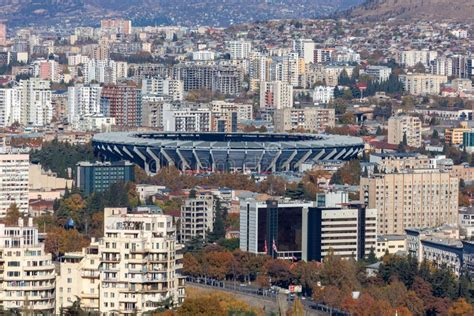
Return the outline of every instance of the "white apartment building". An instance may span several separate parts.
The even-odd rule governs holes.
[[[41,126],[46,126],[51,122],[53,113],[52,104],[52,96],[50,88],[50,81],[37,78],[31,78],[27,80],[20,80],[19,84],[16,88],[20,90],[21,105],[20,110],[20,123],[24,125]]]
[[[68,88],[67,105],[68,103],[68,120],[70,124],[77,125],[78,121],[85,116],[92,115],[96,115],[101,113],[101,93],[102,89],[99,84],[94,84],[86,85],[78,84]]]
[[[84,311],[91,312],[99,312],[99,291],[100,267],[101,261],[99,253],[99,244],[93,239],[91,243],[88,247],[83,248],[81,252],[70,252],[64,254],[59,265],[59,273],[56,278],[56,314],[59,316],[64,309],[71,307],[79,298],[81,307]]]
[[[449,172],[444,172],[437,169],[414,169],[401,172],[383,173],[361,178],[360,187],[360,199],[366,203],[369,208],[376,208],[378,212],[378,233],[383,234],[404,234],[406,228],[411,227],[417,228],[430,227],[435,227],[445,223],[453,224],[458,222],[458,203],[459,179],[450,176]]]
[[[104,213],[104,236],[99,243],[99,253],[101,260],[101,266],[99,283],[100,303],[100,312],[109,315],[117,312],[121,314],[134,313],[138,315],[157,309],[162,301],[169,299],[176,305],[181,304],[184,299],[184,285],[183,280],[179,274],[182,256],[177,251],[181,249],[176,240],[176,230],[172,217],[153,211],[153,209],[144,208],[128,214],[126,208],[105,208]]]
[[[0,217],[4,217],[11,204],[16,204],[22,214],[28,214],[28,206],[29,200],[28,196],[29,192],[29,154],[0,153]]]
[[[167,79],[159,78],[148,78],[142,80],[142,93],[145,97],[147,95],[159,97],[169,97],[173,101],[179,101],[183,100],[184,88],[184,84],[182,80]]]
[[[108,84],[113,84],[117,83],[117,80],[121,78],[126,78],[128,74],[128,64],[125,62],[118,62],[111,60],[103,59],[105,60],[90,59],[84,66],[84,82],[89,83],[94,82]]]
[[[185,243],[197,237],[204,239],[207,237],[208,232],[212,232],[214,227],[215,211],[214,198],[212,194],[199,194],[194,198],[186,199],[181,207],[181,215],[180,242]]]
[[[422,125],[420,119],[414,116],[401,115],[399,116],[393,116],[389,118],[388,125],[388,140],[387,140],[389,144],[398,145],[403,142],[404,136],[406,136],[407,144],[408,146],[417,148],[421,146],[421,129]]]
[[[250,41],[238,40],[233,40],[235,41],[230,41],[226,42],[226,47],[230,54],[231,59],[247,59],[251,50],[251,43]]]
[[[388,80],[392,72],[392,68],[385,66],[380,66],[370,65],[366,67],[366,69],[362,72],[365,74],[369,76],[374,80],[378,82],[383,82]]]
[[[294,87],[298,86],[299,82],[299,58],[298,53],[289,53],[282,56],[277,56],[272,58],[269,67],[269,77],[271,81],[279,81],[290,84]]]
[[[399,77],[404,87],[404,90],[410,94],[415,95],[426,95],[431,94],[436,95],[440,94],[442,85],[448,82],[448,78],[444,75],[422,74],[409,74],[405,75],[400,75]]]
[[[21,118],[21,96],[20,89],[16,88],[2,88],[0,91],[0,127],[6,127],[10,126],[15,122],[20,122]]]
[[[293,85],[285,83],[281,81],[269,81],[271,82],[261,81],[260,84],[260,109],[263,110],[289,108],[293,107]]]
[[[452,58],[446,57],[437,57],[431,64],[431,73],[435,75],[448,76],[448,77],[453,75],[453,62]]]
[[[293,40],[293,50],[298,53],[299,56],[304,59],[305,64],[313,63],[314,62],[314,58],[315,44],[312,39],[300,39],[296,40]]]
[[[198,51],[194,51],[192,54],[192,59],[196,61],[210,61],[215,59],[215,53],[212,51],[205,50],[202,50]]]
[[[77,54],[73,55],[70,55],[67,57],[68,61],[68,66],[77,66],[81,64],[87,64],[89,61],[89,57],[85,55]]]
[[[331,102],[334,98],[334,92],[335,88],[334,87],[326,86],[316,86],[313,91],[313,102],[314,102],[322,104],[327,104]]]
[[[200,108],[194,109],[188,108],[180,110],[174,109],[168,104],[163,105],[163,117],[162,115],[163,129],[164,131],[179,132],[211,132],[211,118],[212,114],[210,110],[205,108]]]
[[[328,127],[335,127],[335,110],[315,107],[307,107],[298,109],[292,108],[277,109],[274,113],[273,120],[275,131],[282,132],[296,131],[301,130],[313,132],[323,132]]]
[[[37,315],[43,314],[50,315],[54,313],[55,307],[55,277],[56,279],[55,267],[52,261],[51,254],[46,254],[44,248],[44,244],[38,241],[38,229],[34,227],[32,218],[29,218],[26,224],[23,219],[19,219],[17,226],[5,226],[5,224],[0,224],[0,275],[2,280],[0,290],[0,299],[4,309],[8,310],[15,309],[22,310],[27,310],[31,313]]]
[[[398,60],[399,64],[405,67],[413,67],[420,63],[426,67],[424,68],[428,68],[433,60],[434,60],[438,57],[438,53],[435,51],[431,51],[426,49],[424,50],[405,50],[400,52],[398,56]]]

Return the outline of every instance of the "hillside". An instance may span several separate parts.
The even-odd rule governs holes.
[[[362,0],[211,0],[58,0],[0,0],[0,19],[6,19],[9,25],[32,25],[62,23],[77,25],[97,24],[100,18],[113,16],[132,19],[135,25],[174,24],[189,26],[197,25],[226,26],[234,24],[273,19],[289,19],[314,18],[327,16],[339,10],[343,10],[360,3]]]
[[[384,20],[388,18],[411,19],[426,19],[440,21],[474,22],[474,0],[366,0],[363,4],[348,13],[349,16],[357,19],[366,20]]]

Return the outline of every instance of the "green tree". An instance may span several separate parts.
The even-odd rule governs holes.
[[[18,224],[18,221],[22,214],[21,213],[16,203],[12,203],[7,210],[4,221],[5,221],[5,224],[10,226],[14,226]]]
[[[219,198],[217,198],[215,204],[215,218],[212,233],[208,235],[210,236],[208,238],[209,242],[215,242],[222,238],[224,238],[226,233],[225,228],[223,214],[223,210],[221,204],[221,202]]]

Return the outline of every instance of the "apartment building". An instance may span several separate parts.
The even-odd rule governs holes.
[[[377,82],[383,82],[388,80],[392,72],[391,68],[386,66],[382,66],[368,65],[363,72],[363,73],[367,75]]]
[[[441,91],[441,86],[448,82],[448,77],[443,75],[426,74],[412,73],[407,74],[399,76],[400,80],[402,83],[405,91],[412,95],[439,95]]]
[[[172,101],[179,101],[183,100],[184,89],[184,85],[183,81],[179,80],[168,79],[158,78],[148,78],[142,80],[142,95],[150,95],[158,97],[168,97]]]
[[[237,122],[247,121],[253,119],[253,104],[248,104],[236,103],[218,100],[212,100],[209,105],[212,113],[237,113]]]
[[[95,192],[102,192],[108,189],[113,184],[120,182],[134,181],[135,177],[134,164],[127,161],[118,161],[116,162],[98,162],[94,163],[88,162],[81,162],[77,163],[77,170],[75,182],[75,185],[87,196]]]
[[[115,118],[117,126],[137,127],[141,126],[142,120],[142,97],[141,90],[137,88],[134,84],[124,83],[113,85],[106,85],[102,87],[101,103],[102,109],[102,114]]]
[[[102,89],[99,84],[83,85],[78,85],[80,84],[68,88],[67,98],[68,118],[68,122],[76,126],[81,118],[87,115],[96,115],[101,113],[101,95]]]
[[[461,122],[459,127],[453,127],[445,129],[445,140],[446,144],[455,145],[461,145],[463,142],[463,136],[465,132],[470,132],[471,128],[468,127],[467,122]]]
[[[235,41],[230,41],[226,42],[226,47],[230,54],[231,59],[247,59],[251,50],[251,43],[250,41],[238,40],[233,40]]]
[[[2,280],[0,290],[0,299],[4,309],[9,310],[15,309],[21,311],[26,310],[35,315],[49,315],[54,314],[55,308],[55,265],[53,264],[51,254],[45,252],[44,244],[39,241],[38,233],[38,229],[33,226],[33,219],[29,218],[27,222],[20,218],[17,226],[7,226],[0,223],[0,275]]]
[[[176,305],[180,305],[184,299],[184,281],[180,275],[182,255],[178,253],[181,248],[176,241],[176,229],[171,216],[165,215],[152,208],[140,208],[129,214],[125,208],[105,208],[104,213],[104,236],[99,242],[99,253],[101,260],[101,268],[99,282],[100,304],[100,313],[111,314],[119,311],[120,314],[135,313],[139,315],[156,310],[162,301],[169,299]]]
[[[315,43],[310,39],[300,39],[296,40],[293,40],[293,50],[298,53],[299,57],[303,58],[305,64],[313,63],[314,61],[314,57]]]
[[[278,81],[269,81],[271,82],[262,81],[260,84],[260,110],[272,109],[271,110],[286,108],[293,108],[293,86],[289,84]]]
[[[398,61],[402,66],[407,67],[413,67],[420,63],[421,64],[428,68],[433,60],[435,60],[438,56],[438,52],[434,51],[423,49],[425,50],[405,50],[400,52],[398,56]]]
[[[421,121],[418,117],[403,115],[398,116],[393,116],[389,118],[388,125],[388,140],[387,140],[389,144],[398,145],[403,142],[405,136],[406,137],[407,145],[411,147],[415,147],[417,148],[421,146],[421,129],[422,125]]]
[[[0,153],[0,217],[4,217],[6,215],[7,211],[12,204],[16,204],[22,214],[28,214],[28,204],[29,200],[28,196],[29,192],[29,154],[5,153]]]
[[[369,208],[376,208],[378,212],[378,233],[383,234],[403,234],[407,227],[434,227],[444,223],[457,223],[459,179],[451,177],[449,173],[436,169],[413,169],[370,176],[361,178],[360,189],[360,199],[366,203]]]
[[[357,260],[365,258],[371,250],[376,248],[377,232],[377,210],[368,208],[361,204],[349,203],[344,205],[336,207],[320,207],[310,208],[303,210],[302,229],[302,259],[306,261],[322,261],[331,251],[336,255],[345,258],[353,258]]]
[[[206,239],[208,232],[213,232],[215,215],[215,200],[213,194],[199,194],[193,198],[186,199],[181,207],[181,213],[180,242],[184,243],[188,242],[194,238],[199,238]]]
[[[80,305],[83,310],[89,312],[99,312],[99,289],[100,269],[101,259],[99,253],[99,243],[93,239],[91,243],[88,247],[83,248],[81,252],[72,252],[66,253],[61,257],[59,267],[59,273],[56,279],[56,314],[59,315],[66,309],[72,306],[78,300],[80,300]]]
[[[324,131],[328,127],[335,127],[335,110],[316,107],[307,107],[299,109],[291,108],[284,108],[275,110],[273,120],[275,131],[281,132],[296,131],[300,130],[301,131],[320,132]]]
[[[31,78],[27,80],[20,80],[17,88],[20,89],[21,104],[20,111],[20,123],[24,125],[41,126],[46,126],[51,122],[53,113],[52,104],[52,96],[50,88],[50,81],[37,78]]]

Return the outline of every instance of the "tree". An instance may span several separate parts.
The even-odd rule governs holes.
[[[177,310],[178,315],[209,316],[219,316],[226,315],[226,313],[219,303],[217,299],[210,297],[201,297],[199,298],[187,298],[184,302],[182,306]]]
[[[372,264],[378,262],[378,260],[375,254],[374,248],[372,246],[366,260],[367,264]]]
[[[451,306],[448,311],[448,315],[451,316],[456,316],[471,315],[474,313],[474,309],[472,305],[468,303],[467,302],[464,298],[460,298],[454,302]]]
[[[21,216],[21,213],[16,203],[12,203],[7,210],[4,221],[6,225],[10,226],[14,226],[18,224],[18,221]]]
[[[219,198],[217,198],[215,204],[215,217],[212,234],[211,232],[208,237],[209,242],[215,242],[219,240],[220,239],[225,237],[225,228],[224,224],[223,211],[221,206],[221,202]]]

